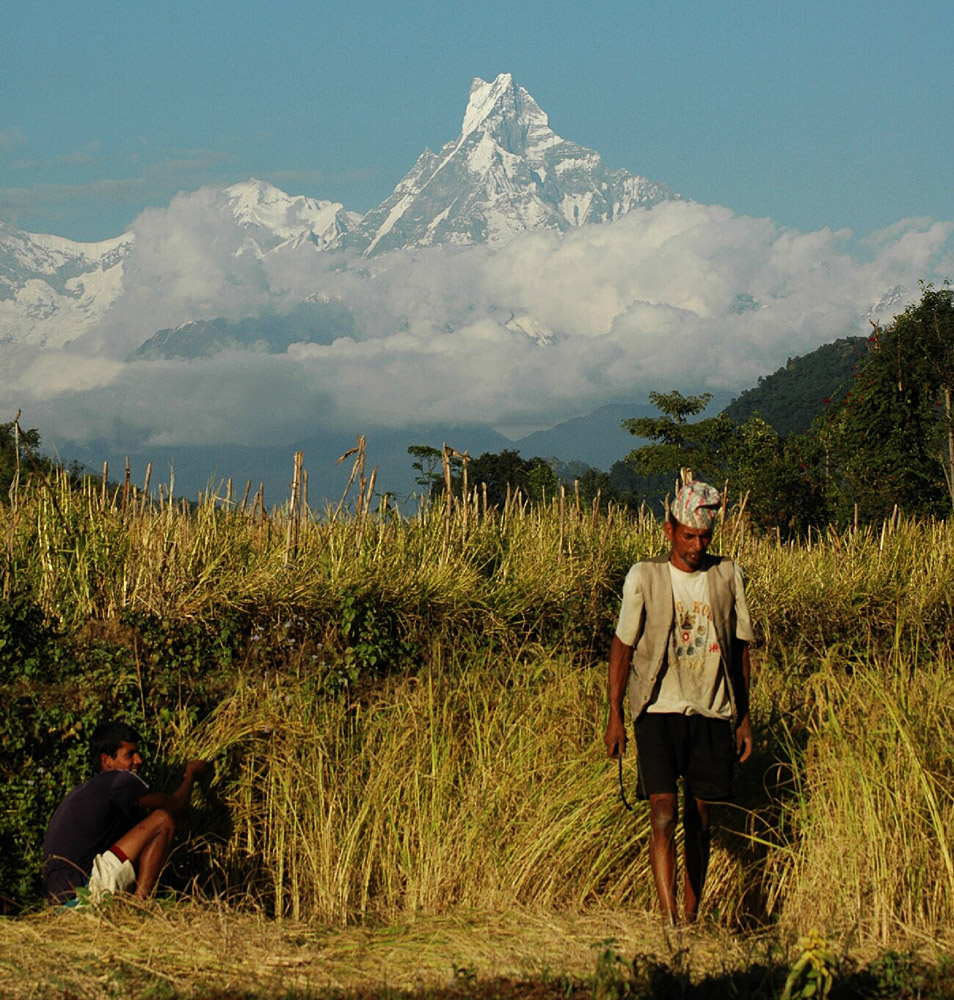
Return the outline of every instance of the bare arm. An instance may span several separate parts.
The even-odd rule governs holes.
[[[608,684],[609,714],[604,740],[608,754],[612,759],[624,755],[627,740],[623,709],[623,702],[630,669],[632,647],[626,645],[614,634],[609,655]]]
[[[211,774],[212,768],[210,762],[203,760],[192,760],[186,766],[184,777],[179,787],[170,795],[158,792],[149,791],[139,799],[139,806],[150,811],[157,809],[162,809],[172,814],[176,814],[183,811],[189,804],[195,781]]]

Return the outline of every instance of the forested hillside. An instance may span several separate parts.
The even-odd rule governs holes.
[[[809,354],[789,359],[786,364],[770,375],[760,377],[756,386],[743,392],[722,411],[736,423],[743,423],[757,413],[783,437],[806,431],[818,411],[826,400],[839,398],[847,389],[856,371],[867,355],[869,340],[861,336],[843,338],[822,346]]]

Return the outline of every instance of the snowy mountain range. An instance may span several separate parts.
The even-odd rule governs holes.
[[[214,193],[211,210],[234,231],[232,255],[260,259],[303,247],[319,253],[338,252],[348,259],[372,257],[390,251],[423,247],[485,243],[496,247],[529,230],[567,231],[585,224],[611,221],[637,208],[680,197],[665,186],[622,170],[607,170],[599,153],[559,137],[549,127],[547,116],[527,91],[514,83],[510,74],[500,74],[492,83],[474,79],[459,136],[434,153],[427,149],[384,202],[363,216],[335,202],[288,195],[267,182],[251,179]],[[85,244],[54,236],[27,233],[0,224],[0,340],[48,348],[62,348],[94,328],[123,294],[124,271],[136,241],[132,231],[102,243]],[[550,332],[519,316],[512,325],[539,343],[546,343]],[[195,315],[186,322],[208,322],[215,317]]]
[[[192,496],[221,476],[266,481],[272,498],[286,496],[292,452],[306,451],[316,494],[330,498],[348,472],[335,461],[362,434],[388,488],[401,493],[414,489],[407,446],[447,442],[472,454],[509,447],[606,469],[633,445],[618,416],[644,413],[651,391],[711,392],[721,405],[782,363],[843,337],[867,334],[871,321],[887,322],[913,298],[919,279],[944,280],[954,259],[954,222],[909,219],[871,237],[856,254],[844,231],[799,232],[719,206],[692,201],[636,174],[607,168],[598,153],[555,135],[537,102],[504,73],[491,82],[474,80],[458,136],[435,152],[426,149],[382,204],[361,216],[335,201],[289,195],[262,179],[177,194],[166,206],[143,210],[127,233],[97,244],[0,227],[0,422],[21,413],[61,455],[101,469],[103,462],[174,468],[177,488]]]
[[[132,233],[99,243],[81,243],[50,235],[25,233],[0,223],[0,341],[12,341],[44,347],[60,347],[82,335],[102,317],[121,292],[124,260],[132,244]]]

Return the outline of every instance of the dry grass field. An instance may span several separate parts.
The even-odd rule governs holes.
[[[796,545],[755,535],[740,512],[728,512],[713,545],[743,565],[758,638],[752,706],[758,752],[739,774],[738,802],[721,813],[700,926],[669,930],[656,919],[646,849],[647,813],[622,809],[615,766],[603,754],[605,659],[625,567],[661,547],[660,527],[646,514],[586,509],[568,495],[539,508],[514,500],[501,511],[484,511],[478,497],[404,517],[383,500],[372,510],[372,484],[358,475],[358,502],[315,515],[298,501],[273,512],[208,496],[195,508],[125,490],[35,483],[0,510],[3,538],[0,686],[11,711],[2,727],[7,808],[1,823],[4,900],[32,898],[36,851],[48,811],[79,774],[84,728],[103,711],[123,711],[154,738],[158,774],[195,755],[216,760],[216,780],[196,800],[161,900],[142,907],[119,901],[97,912],[54,914],[21,902],[0,925],[0,997],[286,998],[420,994],[572,997],[761,996],[946,996],[954,921],[954,527],[896,517],[882,526],[815,533]]]
[[[775,931],[731,933],[710,923],[691,928],[667,928],[653,914],[597,910],[587,914],[517,909],[495,915],[470,911],[343,928],[313,922],[281,921],[208,903],[179,901],[168,905],[116,903],[97,913],[60,915],[44,912],[0,923],[0,995],[10,1000],[105,1000],[120,997],[167,998],[171,1000],[270,1000],[336,996],[558,997],[777,996],[789,964],[799,955],[797,942]],[[877,958],[878,949],[847,939],[831,941],[845,981],[866,985],[871,992],[850,995],[890,996],[857,973]],[[922,955],[927,969],[954,951],[954,936],[931,941],[907,940],[906,951]],[[672,978],[660,976],[664,966]]]

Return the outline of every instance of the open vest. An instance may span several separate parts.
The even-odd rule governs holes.
[[[634,720],[649,704],[661,672],[666,664],[671,632],[674,626],[674,609],[668,553],[645,561],[642,579],[643,612],[634,646],[628,685],[628,700],[631,714]],[[735,599],[735,567],[731,560],[721,557],[708,557],[709,565],[706,570],[710,604],[716,636],[721,652],[721,667],[725,675],[733,718],[736,725],[749,709],[741,662],[734,662],[733,649],[736,630]]]

